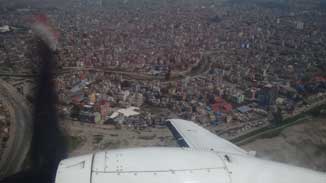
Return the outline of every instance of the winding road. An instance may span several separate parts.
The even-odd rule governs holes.
[[[109,73],[122,75],[127,77],[128,78],[136,80],[151,81],[158,80],[164,82],[173,82],[179,80],[181,80],[187,77],[193,77],[204,73],[208,71],[211,67],[211,63],[213,63],[209,60],[209,56],[220,52],[216,51],[212,50],[213,51],[207,51],[201,55],[203,55],[203,57],[201,61],[200,61],[187,71],[175,73],[171,77],[167,79],[164,77],[154,76],[150,74],[146,74],[128,71],[124,71],[111,68],[106,68],[84,67],[64,67],[60,69],[56,72],[56,75],[68,74],[72,74],[73,72],[80,71],[88,71],[105,73]],[[5,77],[26,77],[28,78],[33,77],[37,77],[38,75],[37,73],[33,74],[27,73],[18,73],[2,72],[1,71],[0,76]]]

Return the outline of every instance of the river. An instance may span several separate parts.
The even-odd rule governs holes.
[[[246,144],[241,146],[243,148],[247,150],[253,150],[257,152],[257,156],[263,158],[286,163],[302,167],[304,167],[320,171],[326,172],[326,117],[311,117],[307,118],[302,122],[298,124],[288,127],[277,133],[266,135]]]

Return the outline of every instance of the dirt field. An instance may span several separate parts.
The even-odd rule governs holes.
[[[69,151],[70,151],[69,155],[72,156],[80,155],[90,153],[96,151],[113,149],[122,148],[139,147],[158,146],[177,146],[175,139],[167,128],[152,128],[141,131],[142,132],[131,129],[124,128],[122,129],[111,129],[91,128],[88,126],[81,123],[69,123],[65,123],[65,131],[68,137]]]
[[[278,135],[270,138],[264,138],[256,140],[241,147],[247,150],[253,150],[257,151],[257,155],[263,158],[287,163],[299,166],[313,169],[321,171],[326,172],[326,118],[312,118],[303,123],[292,126],[285,129]]]
[[[286,128],[276,136],[268,138],[259,139],[241,147],[247,150],[253,150],[257,151],[257,156],[266,159],[283,162],[299,166],[326,172],[326,118],[314,118],[300,124]],[[65,123],[65,130],[69,140],[70,156],[82,155],[96,151],[121,148],[155,146],[177,146],[173,137],[169,130],[165,128],[159,129],[148,129],[141,132],[131,129],[111,129],[91,128],[88,126],[81,123]]]

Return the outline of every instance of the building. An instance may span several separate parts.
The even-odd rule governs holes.
[[[272,84],[268,84],[261,88],[261,90],[257,92],[257,97],[259,105],[266,107],[267,107],[271,105],[275,104],[276,100],[276,99],[278,96],[278,89],[274,86],[270,85]]]
[[[252,109],[248,106],[240,106],[242,107],[238,107],[237,110],[242,113],[246,113],[251,111]]]
[[[304,29],[304,23],[300,21],[296,21],[296,27],[299,31],[300,30]]]
[[[237,94],[234,94],[230,96],[230,100],[234,103],[239,104],[243,103],[245,99],[245,96],[244,95],[240,93],[235,93]]]

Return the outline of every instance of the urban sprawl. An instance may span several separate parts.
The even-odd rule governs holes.
[[[250,3],[234,1],[215,1],[211,0],[195,1],[130,1],[96,0],[40,1],[34,0],[31,5],[25,7],[23,2],[0,7],[0,68],[3,79],[15,86],[19,92],[32,102],[35,85],[33,78],[37,73],[40,60],[35,51],[35,39],[29,20],[34,16],[42,17],[46,15],[59,34],[59,42],[56,55],[57,65],[55,78],[59,104],[60,119],[109,127],[124,127],[138,130],[163,127],[168,118],[180,118],[195,121],[228,140],[257,129],[279,123],[283,120],[301,113],[326,101],[326,12],[317,1],[289,1],[285,3],[269,1],[254,1]],[[4,105],[0,104],[0,130],[7,133],[10,126]],[[1,137],[1,145],[9,137],[5,135]]]

